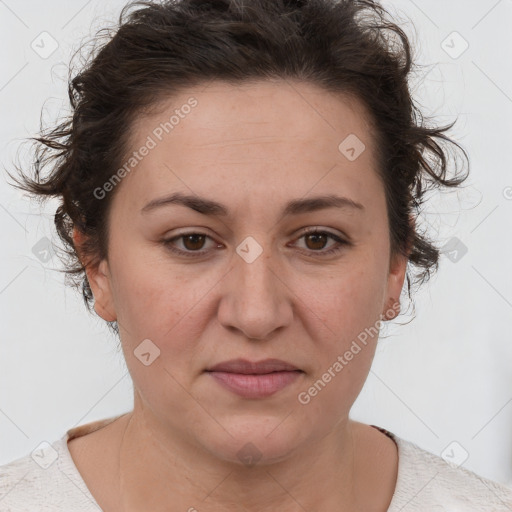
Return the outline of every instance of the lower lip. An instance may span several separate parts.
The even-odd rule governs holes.
[[[299,371],[285,371],[254,375],[212,371],[213,372],[207,372],[223,386],[236,394],[245,398],[264,398],[270,396],[289,385],[299,378],[303,372]]]

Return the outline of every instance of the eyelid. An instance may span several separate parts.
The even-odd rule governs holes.
[[[326,250],[316,250],[301,249],[311,255],[326,256],[341,252],[345,246],[352,246],[353,244],[345,234],[336,233],[327,228],[319,226],[308,226],[298,232],[293,241],[294,243],[309,234],[321,234],[326,235],[335,242],[334,246]],[[172,237],[163,239],[162,242],[170,251],[179,255],[192,258],[206,255],[211,251],[208,249],[203,249],[195,251],[180,249],[173,246],[174,242],[190,235],[196,235],[203,236],[210,239],[219,249],[219,245],[223,245],[215,240],[215,238],[207,233],[200,231],[201,228],[192,228],[185,231],[176,233]]]
[[[330,230],[330,228],[325,228],[321,226],[309,226],[299,231],[299,233],[298,237],[304,236],[305,234],[314,233],[323,233],[330,234],[337,237],[343,238],[347,240],[347,242],[349,241],[347,236],[342,232],[335,232]]]
[[[353,246],[353,244],[349,238],[344,234],[334,232],[329,229],[318,226],[310,226],[305,228],[299,232],[298,236],[295,237],[294,241],[300,240],[305,236],[311,234],[317,234],[326,235],[332,239],[335,243],[332,248],[317,251],[305,249],[310,254],[317,254],[320,256],[326,256],[341,252],[343,248]]]
[[[166,249],[175,254],[186,257],[191,258],[203,256],[207,254],[211,250],[205,250],[203,249],[196,251],[185,250],[174,247],[173,244],[178,240],[182,239],[187,236],[192,235],[198,235],[203,236],[211,240],[214,245],[219,246],[219,242],[216,241],[214,237],[207,233],[200,231],[204,228],[198,228],[196,229],[192,228],[182,232],[179,232],[170,237],[164,237],[161,241],[166,248]]]

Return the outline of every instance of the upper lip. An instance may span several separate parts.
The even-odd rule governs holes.
[[[213,371],[246,374],[264,374],[281,371],[295,371],[299,370],[296,366],[278,359],[267,359],[257,362],[253,362],[243,359],[234,359],[219,363],[207,369],[206,371]]]

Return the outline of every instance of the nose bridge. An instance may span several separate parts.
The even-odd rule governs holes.
[[[267,242],[260,244],[254,237],[250,236],[240,243],[236,250],[237,255],[235,259],[237,276],[240,281],[241,291],[247,292],[248,296],[258,296],[271,292],[272,282],[271,276],[275,277],[275,271],[272,273],[271,266],[273,265],[272,250],[271,244]],[[262,236],[258,237],[262,242]]]
[[[243,332],[246,337],[253,339],[261,339],[267,337],[272,331],[285,324],[290,320],[290,312],[291,306],[287,305],[286,292],[283,292],[283,285],[277,275],[279,271],[279,263],[272,256],[271,244],[263,241],[263,235],[257,238],[263,243],[258,242],[255,237],[247,237],[236,247],[236,253],[233,258],[233,268],[228,275],[231,282],[228,288],[228,296],[224,296],[221,308],[221,322],[226,326],[234,327]]]

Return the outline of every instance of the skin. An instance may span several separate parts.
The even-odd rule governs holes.
[[[375,325],[402,291],[407,261],[404,256],[391,257],[384,188],[377,174],[369,118],[362,104],[353,98],[329,94],[311,84],[275,80],[235,86],[220,82],[189,89],[158,105],[158,111],[139,117],[132,127],[132,148],[140,148],[154,129],[193,95],[199,103],[117,186],[110,213],[109,257],[86,271],[95,299],[95,311],[106,321],[118,320],[123,351],[134,385],[134,409],[106,427],[70,442],[69,449],[89,488],[104,510],[170,510],[225,511],[385,511],[395,488],[398,458],[395,443],[375,429],[350,419],[348,414],[367,378],[379,336],[370,337],[362,350],[305,406],[296,398],[323,375],[365,329]],[[305,372],[294,383],[265,399],[245,399],[223,388],[204,369],[237,356],[254,361],[275,357],[291,363]],[[140,211],[149,201],[177,191],[221,202],[230,210],[227,217],[211,217],[180,205],[168,205],[146,213]],[[364,209],[332,208],[282,217],[281,210],[289,200],[328,194],[339,194],[362,204]],[[187,232],[207,234],[203,242],[177,239],[173,247],[189,252],[205,250],[208,254],[198,257],[175,255],[161,242]],[[318,227],[351,242],[329,257],[320,255],[338,244],[331,238],[316,240],[301,233],[306,227]],[[367,148],[352,162],[337,147],[350,134],[356,134]],[[249,235],[262,247],[262,253],[250,264],[237,254],[236,248]],[[161,354],[147,367],[133,353],[144,339],[151,339]],[[249,442],[256,447],[261,457],[255,466],[244,465],[236,453]],[[83,237],[75,230],[77,245]]]

